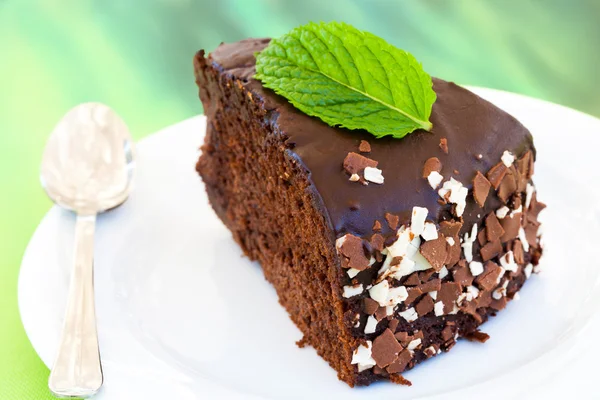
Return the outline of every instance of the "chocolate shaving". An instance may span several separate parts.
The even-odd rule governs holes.
[[[515,193],[512,197],[512,207],[513,209],[517,209],[522,206],[522,202],[520,193]],[[527,189],[523,189],[524,192]]]
[[[376,319],[378,322],[384,319],[387,315],[386,307],[379,307],[375,313],[374,315]]]
[[[473,194],[474,198],[480,207],[484,207],[485,202],[488,196],[491,186],[491,184],[485,176],[478,171],[477,172],[473,180]]]
[[[451,246],[450,247],[449,243],[447,247],[448,253],[445,263],[448,269],[449,268],[453,267],[459,260],[461,255],[461,250],[460,241],[458,236],[454,236],[456,237],[453,237],[455,245]]]
[[[435,356],[437,353],[437,346],[433,344],[432,344],[423,351],[424,354],[429,358]]]
[[[397,327],[399,324],[399,320],[395,319],[391,319],[388,325],[388,329],[390,329],[394,333],[397,328]]]
[[[423,294],[422,290],[418,287],[412,287],[407,289],[408,295],[409,296],[405,299],[404,304],[408,305],[413,303],[417,298]]]
[[[537,234],[539,227],[538,225],[532,223],[528,223],[524,228],[525,234],[527,241],[531,247],[537,247]]]
[[[381,223],[377,220],[376,220],[373,225],[372,230],[375,232],[380,232],[382,228]]]
[[[533,174],[533,158],[531,150],[528,150],[521,158],[517,160],[517,167],[520,172],[526,179],[530,179]]]
[[[537,193],[533,192],[532,198],[529,209],[529,213],[528,214],[536,218],[536,220],[538,216],[541,211],[547,207],[544,203],[538,201],[537,198]]]
[[[350,175],[354,174],[358,174],[363,171],[367,167],[377,167],[378,163],[377,161],[370,159],[359,154],[354,152],[349,152],[343,162],[343,167]]]
[[[448,154],[449,151],[448,147],[447,138],[440,138],[440,141],[439,146],[442,151],[446,154]]]
[[[408,343],[409,341],[409,336],[407,332],[401,331],[394,334],[395,338],[401,343]]]
[[[468,302],[467,301],[463,301],[460,307],[459,307],[461,311],[470,315],[479,323],[483,323],[483,320],[481,316],[477,311],[477,300],[473,300]]]
[[[424,293],[435,291],[438,291],[441,287],[441,280],[439,279],[432,279],[425,282],[419,286],[419,289]]]
[[[420,280],[417,272],[413,272],[415,273],[410,274],[403,283],[404,285],[409,286],[417,286],[421,284],[421,282]]]
[[[421,244],[420,251],[423,256],[431,264],[435,271],[439,271],[443,267],[448,253],[447,250],[447,243],[444,237],[438,237],[438,239],[427,241]]]
[[[365,140],[361,140],[359,146],[359,152],[363,153],[367,153],[371,152],[371,147],[369,143]]]
[[[474,276],[471,273],[470,269],[465,265],[460,265],[463,263],[459,263],[459,266],[456,266],[452,271],[452,275],[454,282],[459,283],[462,287],[470,286],[474,280]]]
[[[403,349],[394,336],[391,330],[385,329],[383,333],[376,338],[373,342],[372,349],[372,357],[380,368],[385,368],[397,359],[398,355]]]
[[[384,243],[385,239],[384,238],[381,234],[375,233],[377,234],[372,235],[370,242],[371,246],[373,249],[381,252],[384,248]]]
[[[484,268],[484,272],[479,275],[475,278],[475,282],[479,287],[485,291],[490,291],[497,286],[497,282],[499,277],[502,272],[502,268],[495,263],[491,261],[486,261]]]
[[[448,237],[453,237],[458,236],[463,224],[460,222],[451,220],[449,221],[444,221],[440,222],[440,232],[443,236]]]
[[[513,242],[512,249],[514,257],[515,262],[520,265],[524,264],[525,263],[523,246],[520,240],[518,239]]]
[[[494,299],[493,297],[490,306],[492,308],[498,311],[499,311],[505,308],[507,304],[508,300],[507,300],[506,296],[503,296],[499,299]]]
[[[514,169],[514,166],[511,166],[511,170],[508,171],[502,180],[497,191],[498,197],[505,203],[507,203],[511,196],[516,192],[517,188],[517,183],[515,174],[511,171]]]
[[[517,213],[513,215],[508,215],[499,222],[504,230],[504,234],[502,236],[500,240],[505,243],[517,237],[518,235],[519,229],[521,226],[521,213]]]
[[[496,241],[489,242],[484,246],[480,249],[480,253],[483,260],[484,261],[486,261],[490,260],[495,257],[502,252],[503,249],[500,240],[494,240]]]
[[[514,172],[517,185],[516,193],[521,193],[526,191],[527,179],[525,175],[521,173],[518,169],[513,166],[513,172]],[[518,206],[514,207],[518,209]]]
[[[353,268],[362,271],[369,267],[369,259],[365,255],[362,238],[349,234],[347,234],[340,248],[340,252],[345,258],[346,262],[342,262],[342,267],[347,268]]]
[[[379,308],[379,303],[376,301],[370,298],[367,297],[363,299],[363,304],[362,308],[365,314],[369,315],[373,315]]]
[[[489,181],[493,187],[497,190],[501,183],[508,170],[507,166],[502,162],[500,162],[494,166],[490,169],[486,175]]]
[[[399,221],[399,217],[397,215],[389,214],[391,213],[386,213],[385,216],[385,218],[387,222],[390,229],[395,230],[397,229]]]
[[[492,299],[492,293],[490,288],[489,290],[481,291],[480,294],[476,300],[477,302],[477,307],[482,308],[488,307],[491,303]],[[495,280],[494,283],[495,285]]]
[[[485,343],[490,337],[489,335],[485,333],[478,330],[477,330],[464,335],[464,337],[468,340],[474,342]]]
[[[434,302],[431,296],[425,296],[416,304],[415,309],[419,316],[423,316],[427,314],[432,311],[433,311],[434,307]]]
[[[385,369],[391,374],[400,373],[404,371],[411,360],[412,356],[411,352],[404,348],[398,355],[398,357]],[[399,375],[397,377],[401,378],[403,381],[398,383],[404,384],[406,385],[410,385],[410,382],[406,380]],[[394,377],[390,376],[390,380]],[[404,381],[408,382],[409,383],[404,383]]]
[[[480,229],[477,234],[477,239],[481,247],[487,243],[487,236],[485,227],[481,229]]]
[[[493,211],[487,215],[485,221],[487,241],[494,241],[501,238],[505,232],[496,215]]]
[[[419,272],[419,277],[422,283],[423,282],[428,282],[433,274],[437,272],[436,271],[432,269],[427,269],[429,270]]]
[[[431,157],[425,161],[424,166],[422,172],[422,176],[423,178],[427,178],[430,174],[430,173],[434,171],[440,173],[442,169],[442,165],[440,161],[437,157]]]
[[[444,313],[446,314],[450,313],[453,309],[456,301],[462,292],[462,288],[460,284],[453,282],[447,282],[442,284],[437,296],[437,300],[442,302],[444,306]]]
[[[391,266],[399,265],[401,262],[403,258],[402,256],[394,256],[391,261],[390,263],[390,267]]]

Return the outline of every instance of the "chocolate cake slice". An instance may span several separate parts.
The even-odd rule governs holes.
[[[255,53],[268,45],[270,39],[252,39],[221,45],[206,58],[202,50],[194,58],[195,75],[207,120],[206,136],[197,168],[203,180],[212,206],[249,258],[260,262],[266,278],[274,286],[283,305],[304,336],[299,345],[311,345],[338,373],[338,378],[350,385],[367,385],[382,378],[407,384],[401,374],[424,360],[451,349],[460,337],[484,342],[488,337],[477,328],[512,300],[537,265],[541,254],[537,216],[545,206],[538,201],[532,180],[535,152],[531,134],[516,119],[469,91],[449,82],[434,78],[432,87],[438,96],[431,113],[432,132],[417,131],[400,140],[388,137],[377,139],[366,132],[332,127],[299,111],[287,101],[254,79]]]

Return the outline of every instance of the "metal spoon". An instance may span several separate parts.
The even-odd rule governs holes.
[[[129,197],[134,167],[134,152],[133,143],[126,125],[115,112],[105,105],[97,103],[86,103],[78,106],[69,111],[58,124],[49,138],[43,156],[41,167],[41,183],[49,197],[58,205],[76,213],[76,221],[73,264],[65,318],[59,347],[49,379],[49,388],[56,396],[85,398],[94,395],[101,387],[103,380],[95,318],[93,278],[93,254],[96,214],[119,206]]]

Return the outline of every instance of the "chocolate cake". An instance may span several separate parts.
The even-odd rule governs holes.
[[[332,127],[295,109],[287,100],[255,81],[255,53],[268,45],[270,39],[250,39],[231,44],[222,44],[206,58],[202,50],[194,58],[195,75],[207,120],[206,136],[197,168],[203,180],[212,206],[249,258],[260,262],[266,278],[275,287],[281,303],[305,337],[297,344],[313,346],[349,386],[364,385],[383,379],[409,384],[401,374],[424,360],[451,349],[459,337],[484,342],[488,337],[478,327],[512,300],[537,266],[542,251],[538,234],[538,214],[545,206],[538,201],[532,179],[535,155],[531,133],[513,117],[469,91],[452,83],[433,78],[433,88],[437,96],[431,115],[432,132],[418,130],[400,140],[389,137],[377,139],[366,132]]]

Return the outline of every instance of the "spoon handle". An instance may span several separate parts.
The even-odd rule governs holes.
[[[86,216],[77,215],[76,223],[74,257],[70,286],[64,323],[57,355],[49,379],[49,388],[56,395],[62,397],[77,397],[84,398],[94,395],[101,387],[103,379],[98,343],[94,302],[93,271],[94,232],[96,219],[96,215]]]

